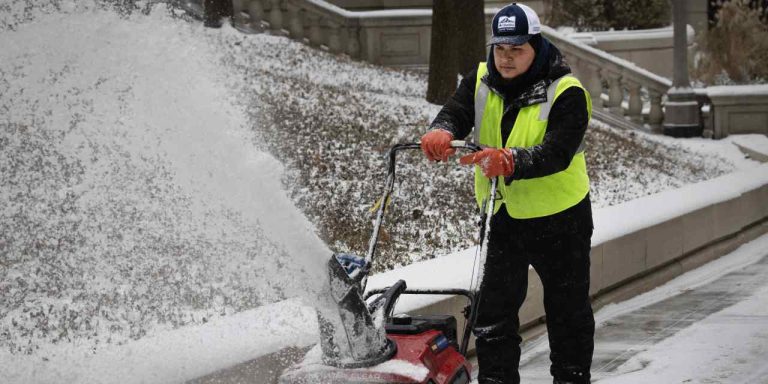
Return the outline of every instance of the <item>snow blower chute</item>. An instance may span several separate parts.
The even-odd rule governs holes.
[[[320,328],[320,344],[309,351],[301,362],[287,369],[280,378],[280,384],[356,384],[379,383],[406,384],[462,384],[470,382],[471,368],[465,357],[479,302],[479,289],[487,248],[487,239],[494,204],[483,204],[479,246],[476,256],[471,287],[467,289],[407,289],[405,281],[400,280],[388,288],[371,290],[364,294],[368,275],[375,251],[387,201],[394,188],[396,155],[401,150],[420,149],[419,142],[394,145],[388,153],[389,160],[385,191],[380,200],[366,258],[345,254],[334,254],[328,263],[331,293],[341,323],[318,311],[318,320]],[[457,323],[454,316],[445,314],[421,315],[393,314],[396,299],[402,294],[433,295],[463,295],[469,300],[464,312],[466,323],[461,341],[457,340]],[[474,144],[462,141],[452,141],[451,147],[478,152],[481,148]],[[495,177],[490,184],[489,196],[496,196],[497,181]]]

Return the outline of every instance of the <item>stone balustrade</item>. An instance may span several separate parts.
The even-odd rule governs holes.
[[[374,11],[349,11],[323,0],[233,0],[235,27],[255,32],[268,32],[287,36],[324,50],[380,65],[423,68],[428,64],[431,29],[431,9],[405,9]],[[544,25],[541,32],[560,49],[576,75],[590,93],[593,103],[593,118],[615,127],[655,132],[661,132],[664,119],[664,104],[667,93],[672,86],[672,80],[640,67],[634,63],[591,46],[577,36],[568,36]],[[732,96],[728,90],[725,97],[709,97],[705,94],[698,98],[700,105],[708,105],[703,114],[705,136],[719,138],[726,136],[730,132],[763,132],[757,128],[764,120],[764,116],[751,110],[759,111],[765,104],[765,97],[749,95],[754,101],[747,119],[741,111],[735,111],[730,100],[739,100],[738,95]],[[486,26],[489,26],[496,8],[486,8]],[[734,129],[726,128],[732,124],[740,125]],[[656,35],[667,31],[657,30]]]
[[[429,55],[429,35],[431,27],[431,9],[355,12],[346,10],[321,0],[233,0],[236,25],[256,31],[268,30],[273,33],[282,34],[322,49],[379,64],[406,66],[427,62]],[[551,28],[543,27],[543,33],[561,49],[575,72],[592,96],[595,118],[619,127],[658,132],[664,119],[662,104],[663,97],[672,84],[670,80],[638,67],[634,64],[564,35]],[[492,18],[494,10],[488,8],[487,19]]]
[[[641,68],[630,62],[594,48],[577,40],[568,37],[544,25],[542,32],[562,51],[576,75],[583,83],[592,96],[593,104],[597,116],[625,128],[646,128],[651,131],[659,132],[664,118],[662,105],[663,97],[673,84],[670,80]]]
[[[674,32],[672,26],[659,28],[623,31],[611,31],[567,32],[568,37],[586,44],[597,49],[629,61],[660,76],[672,79],[673,75],[674,60],[673,56],[674,48]],[[694,52],[695,32],[694,28],[688,25],[687,32],[687,41],[689,49],[690,61]]]
[[[299,0],[233,0],[233,8],[235,16],[235,22],[238,27],[257,32],[268,30],[276,34],[282,34],[316,47],[335,53],[348,55],[354,58],[358,58],[360,54],[359,29],[359,18],[351,17],[349,12],[323,1]]]

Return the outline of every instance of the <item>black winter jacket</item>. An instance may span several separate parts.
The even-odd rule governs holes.
[[[569,165],[583,139],[588,123],[588,115],[585,95],[582,89],[573,87],[563,92],[552,106],[544,138],[541,144],[525,148],[515,148],[515,168],[513,174],[505,180],[508,183],[515,179],[528,179],[546,176],[565,170]],[[492,76],[497,72],[493,63],[493,52],[490,53],[488,64],[489,74],[482,79],[492,91],[503,97],[505,110],[502,119],[502,142],[506,142],[521,108],[546,101],[546,89],[553,81],[571,72],[562,55],[556,47],[545,41],[548,46],[544,65],[524,84],[517,89],[506,89],[499,76]],[[440,128],[450,131],[456,139],[463,139],[471,132],[474,125],[474,95],[477,69],[467,74],[462,80],[458,89],[432,122],[431,128]]]
[[[589,118],[584,91],[580,88],[572,87],[563,92],[552,106],[542,144],[524,148],[515,148],[515,168],[513,174],[505,180],[507,184],[516,179],[527,179],[547,176],[566,169],[580,146],[587,128]],[[506,142],[521,108],[546,101],[546,89],[553,81],[571,72],[561,53],[555,46],[542,39],[547,47],[543,51],[548,52],[541,58],[545,65],[539,65],[537,73],[520,75],[526,78],[517,90],[502,82],[493,62],[493,51],[489,55],[488,64],[489,74],[482,79],[493,91],[503,97],[505,109],[502,119],[502,142]],[[588,194],[583,200],[574,206],[554,215],[530,219],[510,219],[516,227],[515,231],[522,235],[546,238],[563,233],[580,233],[588,239],[591,235],[593,227],[590,198]],[[447,102],[431,124],[431,128],[440,128],[450,131],[456,139],[464,139],[472,130],[474,123],[474,93],[477,70],[473,70],[464,77],[452,98]],[[507,212],[504,208],[498,212]]]

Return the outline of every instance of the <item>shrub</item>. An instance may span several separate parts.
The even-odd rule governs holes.
[[[735,0],[723,4],[716,16],[716,22],[711,28],[700,35],[697,42],[698,52],[693,63],[693,77],[707,84],[741,83],[762,82],[768,79],[768,25],[760,19],[761,13],[759,9],[751,9],[747,0]]]
[[[555,26],[570,26],[582,31],[592,31],[614,29],[636,29],[657,28],[670,24],[670,7],[666,0],[625,0],[621,1],[605,0],[546,0],[546,23]]]

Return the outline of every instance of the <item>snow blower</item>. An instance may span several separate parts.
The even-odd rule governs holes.
[[[385,190],[379,202],[368,252],[365,258],[348,254],[334,254],[328,262],[328,272],[335,313],[325,315],[319,310],[320,343],[309,351],[302,361],[284,371],[279,380],[279,384],[357,384],[380,383],[403,384],[462,384],[471,382],[471,367],[466,358],[471,331],[476,319],[479,300],[479,290],[487,248],[487,239],[493,207],[492,201],[483,204],[479,246],[476,253],[471,286],[467,289],[408,289],[404,280],[400,280],[388,288],[371,290],[363,295],[378,239],[379,232],[388,200],[394,188],[396,155],[399,151],[421,148],[418,142],[394,145],[388,152],[389,162]],[[469,300],[463,312],[466,322],[461,341],[457,340],[457,322],[454,316],[445,314],[427,315],[392,314],[397,300],[403,294],[414,295],[461,295]],[[478,152],[481,148],[474,144],[462,141],[452,141],[451,147]],[[497,181],[495,177],[490,184],[489,196],[496,196]],[[337,314],[340,321],[331,321]]]

